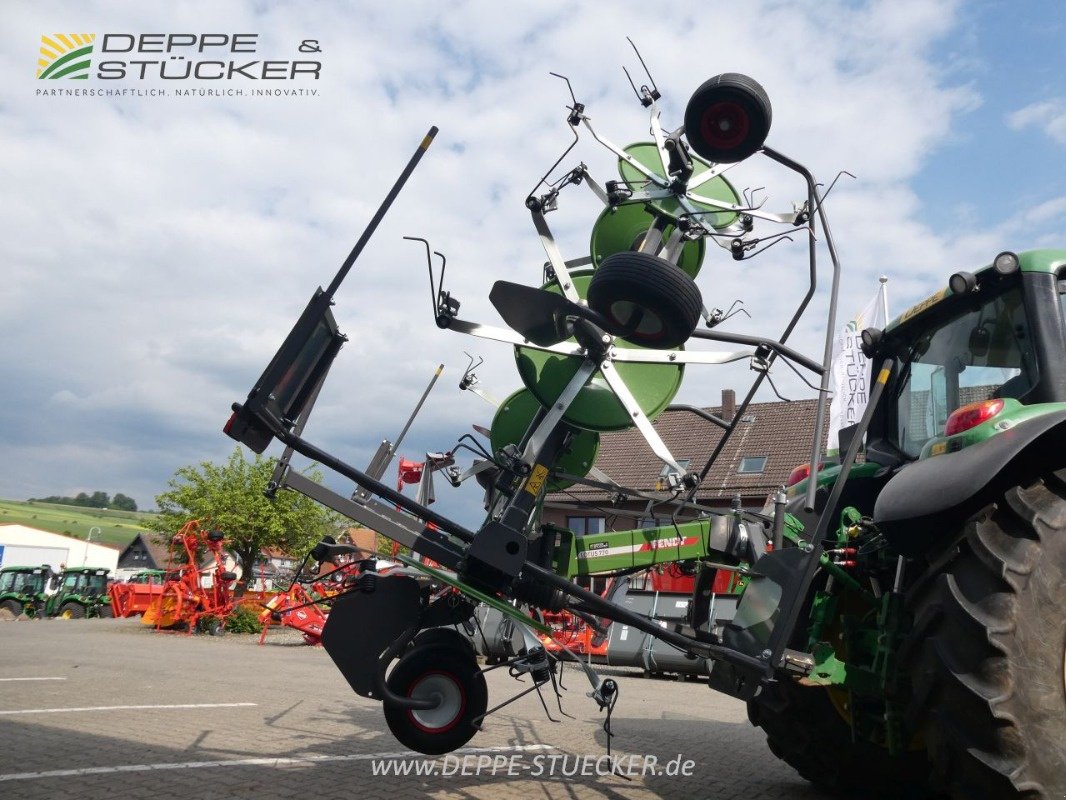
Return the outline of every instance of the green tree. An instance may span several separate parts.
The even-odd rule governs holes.
[[[273,500],[263,495],[277,460],[256,455],[254,461],[248,461],[238,446],[223,465],[206,462],[179,468],[168,483],[169,489],[155,498],[159,513],[146,522],[154,530],[172,537],[188,519],[201,519],[207,527],[220,530],[225,534],[229,547],[238,558],[246,580],[254,574],[253,567],[263,548],[279,548],[300,558],[325,535],[337,533],[337,516],[297,491],[280,490]],[[316,469],[307,473],[312,480],[321,481],[322,475]]]
[[[92,495],[89,501],[89,506],[96,508],[108,508],[110,500],[108,493],[101,491],[95,491]]]
[[[122,493],[116,493],[112,499],[111,504],[111,508],[127,511],[137,511],[137,504],[132,498]]]

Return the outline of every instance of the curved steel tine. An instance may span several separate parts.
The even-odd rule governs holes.
[[[431,308],[434,318],[437,313],[437,308],[438,292],[434,282],[434,278],[432,270],[431,248],[429,243],[425,238],[410,236],[401,237],[405,240],[422,242],[425,247],[431,292]],[[443,279],[443,271],[442,273],[442,281]]]

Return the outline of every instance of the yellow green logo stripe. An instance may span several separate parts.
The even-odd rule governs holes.
[[[42,35],[39,49],[37,77],[41,79],[88,79],[95,34],[57,34]]]

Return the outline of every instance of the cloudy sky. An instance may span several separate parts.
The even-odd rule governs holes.
[[[220,432],[232,401],[243,398],[315,287],[328,282],[430,124],[442,131],[339,294],[336,316],[349,337],[306,435],[361,467],[382,437],[395,436],[439,362],[446,371],[408,438],[407,456],[447,448],[474,423],[488,425],[493,410],[457,385],[469,352],[483,357],[482,384],[500,398],[519,386],[510,348],[439,331],[431,320],[423,252],[402,236],[423,236],[448,257],[448,284],[467,318],[500,325],[486,295],[496,278],[536,284],[544,256],[522,200],[568,142],[565,85],[548,71],[566,74],[600,132],[621,145],[647,137],[647,114],[634,99],[621,67],[641,77],[626,36],[634,38],[659,87],[664,126],[677,127],[691,91],[714,73],[743,71],[764,84],[774,107],[769,144],[808,165],[826,184],[847,169],[826,207],[843,261],[842,310],[859,310],[887,274],[893,315],[940,286],[954,270],[985,265],[998,250],[1064,245],[1066,116],[1065,16],[1058,2],[788,0],[682,3],[654,13],[648,3],[348,2],[5,2],[0,45],[0,172],[5,210],[0,215],[0,448],[0,496],[14,499],[97,490],[126,493],[148,508],[178,466],[226,457],[234,444]],[[321,77],[269,82],[272,88],[315,90],[315,95],[252,97],[264,81],[63,80],[35,79],[40,36],[61,32],[108,34],[257,33],[255,59],[319,59]],[[806,285],[803,241],[741,263],[711,252],[698,281],[709,308],[742,300],[752,319],[738,318],[736,330],[779,332]],[[570,189],[550,219],[568,258],[584,255],[597,207],[587,191]],[[767,209],[788,210],[803,186],[756,157],[731,172],[738,187],[767,187]],[[679,400],[713,406],[723,388],[747,386],[746,367],[690,369]],[[613,158],[586,136],[563,166],[583,161],[601,181],[613,178]],[[792,341],[819,357],[826,297],[822,291]],[[437,488],[444,509],[469,521],[476,517],[477,493]],[[130,89],[126,97],[50,96],[39,89]],[[242,97],[178,96],[177,88],[243,88]],[[812,395],[780,367],[778,384],[789,397]],[[301,55],[298,45],[313,38],[322,52]],[[133,96],[154,87],[168,96]]]

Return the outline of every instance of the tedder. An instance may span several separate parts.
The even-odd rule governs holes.
[[[909,797],[942,790],[959,799],[1066,795],[1066,332],[1063,319],[1066,250],[998,254],[986,268],[952,274],[947,288],[862,339],[872,366],[870,400],[859,422],[842,432],[840,463],[820,469],[840,269],[823,202],[826,193],[804,166],[765,143],[771,121],[770,100],[756,81],[730,72],[705,81],[693,94],[677,129],[662,127],[655,81],[635,90],[648,115],[650,139],[619,148],[597,131],[571,89],[567,120],[574,142],[524,201],[548,258],[540,287],[496,281],[488,296],[508,327],[490,327],[459,317],[459,301],[430,278],[438,327],[511,345],[524,388],[493,421],[491,450],[455,481],[474,473],[486,491],[487,516],[475,530],[459,524],[383,484],[386,456],[361,471],[304,438],[303,430],[321,384],[344,341],[331,308],[336,291],[437,132],[431,129],[327,289],[318,289],[243,403],[235,405],[225,433],[260,453],[276,438],[286,446],[267,492],[295,489],[440,565],[409,558],[386,576],[368,570],[334,601],[321,640],[355,693],[382,702],[388,727],[403,745],[436,755],[463,746],[506,700],[489,709],[485,679],[467,638],[457,632],[482,602],[513,621],[519,645],[508,663],[512,676],[531,675],[534,689],[554,681],[550,660],[536,636],[548,632],[539,615],[561,612],[622,623],[707,664],[710,687],[746,701],[751,721],[765,730],[771,750],[815,784],[833,790]],[[769,498],[761,513],[713,508],[697,502],[697,490],[758,388],[780,364],[817,377],[818,398],[807,481]],[[671,492],[650,498],[672,505],[670,524],[656,528],[582,535],[540,523],[544,493],[584,480],[625,496],[646,496],[591,473],[600,433],[635,426],[663,465]],[[804,239],[810,286],[779,333],[759,336],[726,331],[728,313],[707,309],[695,279],[712,244],[742,261],[793,235]],[[724,431],[698,472],[679,464],[651,424],[676,396],[686,365],[747,361],[756,378],[730,422],[684,405]],[[687,626],[665,628],[613,597],[601,597],[577,583],[588,574],[624,575],[668,562],[693,562],[699,569]],[[547,222],[564,189],[583,184],[603,203],[587,256],[566,260]],[[747,158],[764,158],[800,177],[803,197],[786,212],[769,212],[725,176]],[[832,264],[823,354],[814,360],[786,344],[815,293],[819,251]],[[554,180],[550,177],[584,132],[613,154],[620,176],[600,183],[583,163]],[[287,469],[294,451],[355,483],[351,499]],[[712,609],[714,580],[723,568],[743,576],[739,604],[728,615]],[[620,686],[582,664],[608,729]],[[312,555],[325,562],[346,550],[324,541]],[[744,348],[722,353],[692,346],[710,340]]]
[[[190,520],[171,538],[162,591],[152,594],[151,603],[142,615],[141,624],[153,626],[157,629],[183,629],[190,633],[200,631],[216,635],[224,632],[226,619],[232,614],[236,603],[231,589],[238,576],[226,568],[224,547],[225,541],[224,534],[217,530],[206,530],[202,520]],[[202,566],[199,561],[203,552],[210,553],[209,566]]]

